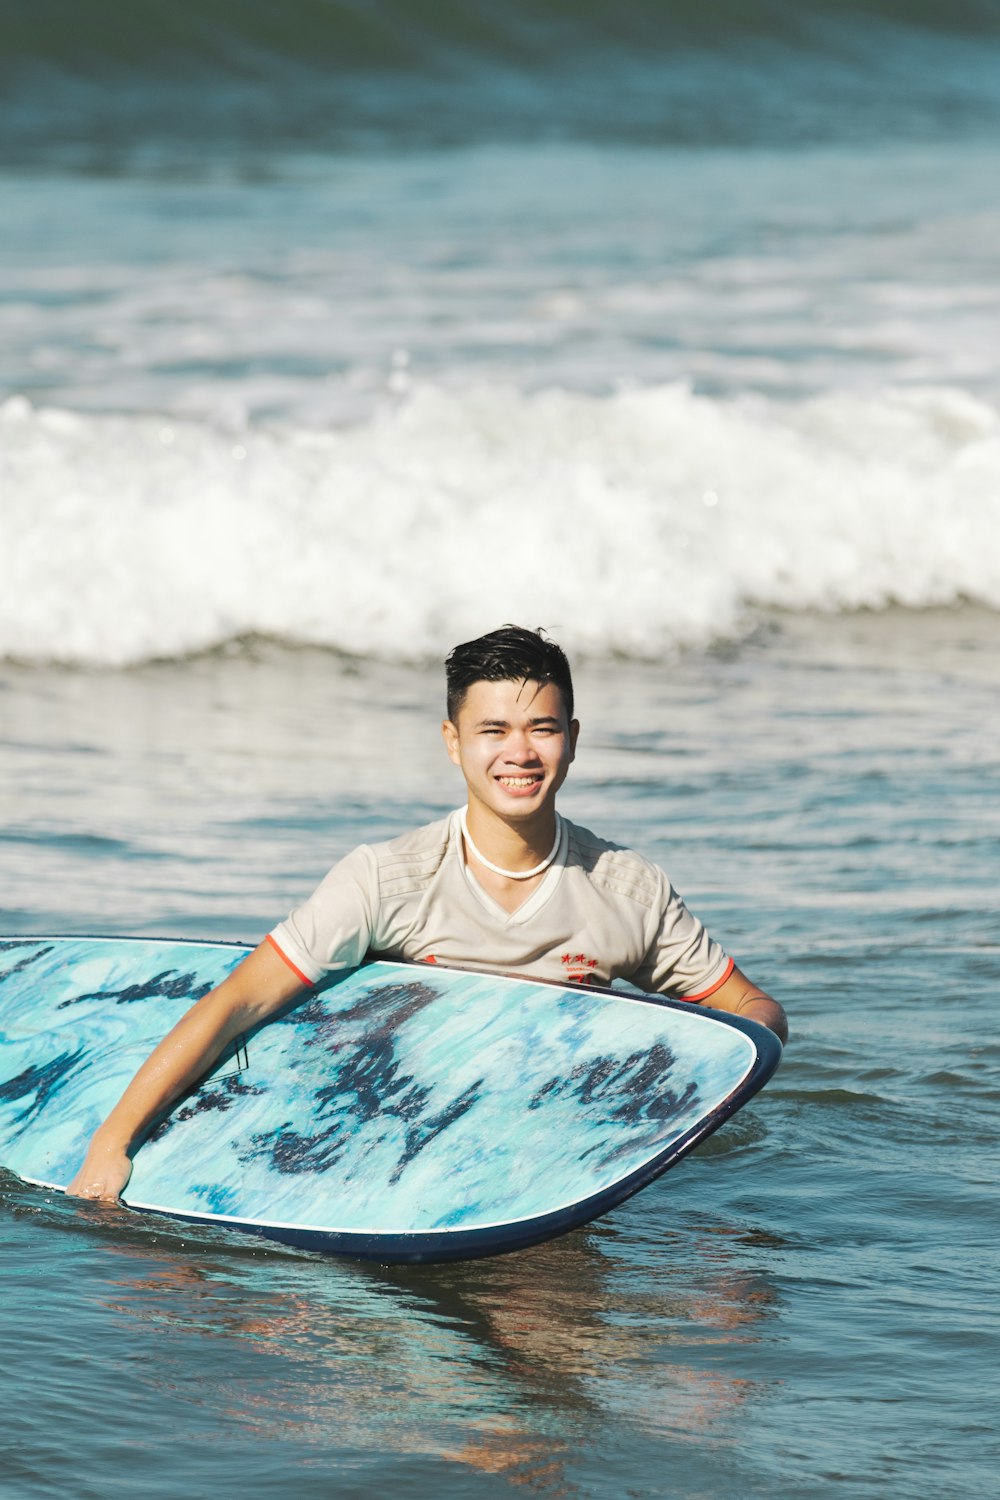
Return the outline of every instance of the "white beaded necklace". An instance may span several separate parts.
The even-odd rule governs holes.
[[[470,836],[467,825],[466,808],[461,808],[459,815],[461,830],[468,847],[479,863],[492,872],[502,877],[514,880],[525,880],[541,874],[552,864],[559,847],[562,829],[559,814],[555,814],[556,826],[555,839],[547,857],[533,868],[525,871],[511,871],[498,866],[483,856]]]

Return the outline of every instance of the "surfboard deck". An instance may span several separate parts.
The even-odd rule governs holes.
[[[668,1169],[760,1089],[781,1060],[779,1039],[755,1023],[677,1002],[421,964],[376,962],[334,976],[226,1053],[209,1075],[154,1128],[137,1152],[123,1202],[134,1209],[247,1231],[293,1245],[385,1263],[456,1260],[521,1248],[565,1232],[609,1210]],[[91,1136],[151,1049],[195,1000],[219,982],[251,950],[243,945],[179,940],[57,937],[0,940],[0,1162],[29,1182],[61,1189],[73,1178]]]

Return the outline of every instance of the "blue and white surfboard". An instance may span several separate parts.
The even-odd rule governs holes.
[[[245,1039],[152,1132],[138,1151],[123,1202],[135,1209],[228,1226],[295,1245],[388,1263],[461,1259],[515,1249],[558,1235],[607,1211],[658,1176],[722,1123],[766,1082],[781,1058],[780,1042],[765,1028],[700,1007],[426,965],[379,962],[341,973]],[[155,1044],[195,1000],[219,982],[250,950],[240,945],[164,940],[56,937],[0,940],[0,1163],[31,1182],[63,1189],[79,1167],[87,1141]]]

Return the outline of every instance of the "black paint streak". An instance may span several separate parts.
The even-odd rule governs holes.
[[[120,1005],[156,998],[188,998],[193,1002],[199,1000],[215,986],[210,982],[197,985],[195,973],[180,974],[175,970],[166,970],[141,983],[130,985],[118,991],[113,990],[85,993],[61,1002],[58,1009],[67,1008],[86,1001],[106,999]]]
[[[647,1049],[634,1052],[622,1060],[606,1054],[577,1064],[569,1073],[552,1078],[539,1088],[529,1103],[529,1108],[538,1108],[549,1098],[571,1094],[585,1105],[604,1102],[624,1093],[625,1097],[612,1112],[612,1118],[628,1118],[638,1105],[642,1094],[647,1094],[669,1075],[676,1061],[670,1049],[660,1042]]]
[[[146,1139],[152,1141],[159,1140],[166,1136],[174,1125],[181,1124],[201,1114],[227,1112],[239,1099],[263,1094],[266,1090],[258,1085],[248,1083],[238,1075],[228,1075],[224,1078],[213,1080],[192,1096],[178,1109],[158,1124]]]
[[[343,1128],[342,1123],[338,1122],[326,1130],[312,1135],[306,1135],[290,1130],[287,1124],[272,1131],[253,1136],[250,1150],[240,1156],[241,1162],[247,1165],[263,1158],[269,1158],[270,1165],[282,1175],[322,1172],[335,1164],[346,1148],[346,1141],[339,1139]]]
[[[75,1052],[60,1054],[44,1065],[29,1067],[16,1076],[0,1084],[0,1102],[14,1103],[22,1099],[31,1099],[32,1103],[17,1116],[17,1124],[26,1124],[43,1111],[51,1096],[57,1093],[66,1077],[70,1075],[85,1054],[85,1049],[79,1049]]]
[[[348,1146],[344,1120],[356,1129],[377,1118],[417,1120],[429,1097],[431,1090],[416,1085],[411,1075],[402,1073],[391,1038],[375,1032],[374,1039],[367,1036],[337,1065],[332,1082],[314,1093],[314,1105],[319,1115],[335,1115],[334,1122],[328,1127],[308,1136],[282,1128],[253,1138],[253,1158],[269,1153],[273,1167],[284,1174],[325,1170],[341,1157]]]
[[[53,951],[52,945],[29,952],[10,968],[0,972],[0,983],[22,972],[32,964],[45,957]],[[0,952],[6,952],[26,945],[16,942],[0,942]]]
[[[395,1038],[402,1025],[439,997],[433,988],[417,981],[379,986],[346,1010],[328,1012],[319,996],[294,1012],[296,1021],[312,1022],[316,1032],[307,1045],[328,1044],[331,1052],[341,1054],[330,1083],[314,1092],[314,1104],[320,1116],[334,1116],[330,1125],[311,1134],[296,1133],[286,1125],[254,1137],[245,1162],[268,1157],[273,1168],[284,1175],[324,1171],[341,1159],[355,1130],[372,1121],[398,1119],[409,1123],[402,1151],[390,1180],[395,1183],[417,1154],[472,1107],[480,1096],[481,1079],[434,1116],[422,1118],[433,1091],[416,1083],[412,1075],[403,1071],[395,1049]],[[345,1041],[344,1034],[352,1026],[365,1028],[362,1037]]]
[[[418,980],[382,985],[361,996],[356,1003],[345,1009],[329,1008],[324,1002],[324,991],[316,992],[282,1018],[285,1024],[307,1023],[314,1033],[307,1041],[308,1046],[326,1045],[330,1040],[341,1040],[345,1029],[353,1025],[363,1029],[365,1041],[380,1037],[390,1037],[402,1026],[438,998],[437,991]]]
[[[655,1126],[654,1137],[662,1124],[677,1116],[697,1099],[698,1085],[691,1079],[682,1091],[671,1089],[668,1081],[677,1059],[664,1043],[656,1043],[647,1050],[636,1051],[622,1061],[606,1055],[578,1065],[567,1075],[550,1079],[533,1096],[528,1108],[538,1109],[548,1100],[570,1094],[586,1106],[609,1104],[608,1119],[637,1131]],[[584,1157],[602,1151],[602,1161],[608,1163],[633,1151],[638,1143],[634,1133],[630,1140],[610,1149],[598,1144],[583,1153]]]
[[[344,1022],[370,1023],[385,1015],[381,1025],[374,1028],[368,1035],[390,1035],[440,997],[435,990],[420,980],[384,984],[362,996],[355,1005],[339,1013]]]
[[[338,1111],[351,1099],[350,1114],[361,1124],[386,1113],[406,1119],[414,1118],[426,1101],[430,1091],[413,1084],[412,1075],[402,1075],[391,1037],[376,1034],[373,1041],[365,1037],[363,1046],[356,1049],[341,1062],[332,1084],[316,1091],[315,1100],[321,1111]]]
[[[392,1185],[397,1182],[405,1169],[427,1145],[474,1106],[480,1097],[483,1080],[479,1079],[468,1087],[465,1092],[438,1114],[418,1122],[407,1131],[403,1154],[388,1180]]]

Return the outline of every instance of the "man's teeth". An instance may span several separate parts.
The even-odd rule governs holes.
[[[498,778],[500,784],[515,787],[521,787],[533,784],[539,781],[541,778],[534,776],[522,776],[518,777],[510,776],[503,776]]]

